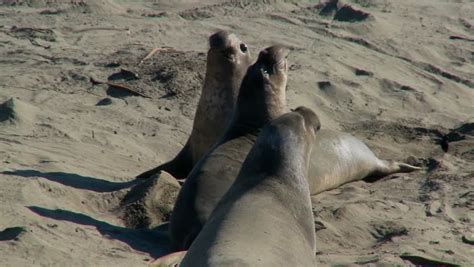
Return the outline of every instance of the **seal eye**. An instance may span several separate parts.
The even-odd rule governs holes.
[[[240,50],[244,53],[246,53],[248,50],[248,48],[246,44],[242,43],[240,45]]]

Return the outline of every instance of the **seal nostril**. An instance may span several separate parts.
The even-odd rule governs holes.
[[[243,43],[241,43],[240,46],[240,50],[244,53],[246,53],[248,49],[247,45]]]

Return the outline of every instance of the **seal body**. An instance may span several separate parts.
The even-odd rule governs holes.
[[[198,236],[189,249],[182,262],[181,266],[283,266],[315,266],[316,243],[309,187],[307,177],[311,146],[314,141],[315,133],[319,128],[319,121],[313,112],[313,123],[303,117],[301,113],[295,111],[282,116],[265,126],[245,161],[235,182],[221,200]]]
[[[249,68],[243,80],[239,94],[235,112],[232,121],[219,141],[195,166],[186,180],[178,196],[170,221],[170,230],[171,238],[178,250],[187,249],[199,232],[220,199],[235,180],[244,160],[254,143],[259,130],[268,122],[286,112],[285,95],[287,76],[287,63],[286,59],[288,51],[280,46],[274,46],[260,51],[257,62]]]
[[[207,55],[206,73],[201,95],[198,104],[194,119],[192,131],[184,147],[177,155],[174,159],[155,168],[141,174],[136,178],[148,178],[162,170],[166,171],[179,179],[185,178],[197,162],[218,140],[231,120],[233,112],[242,80],[248,68],[251,64],[251,57],[247,45],[239,40],[236,36],[225,31],[219,31],[209,37],[210,48]]]
[[[312,195],[338,187],[343,184],[350,182],[364,179],[369,181],[394,173],[415,171],[421,168],[400,162],[379,159],[364,142],[348,133],[325,129],[321,129],[318,133],[311,156],[308,178]]]

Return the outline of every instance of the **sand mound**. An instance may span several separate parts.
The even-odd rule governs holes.
[[[37,108],[16,98],[11,98],[0,105],[0,124],[7,125],[18,125],[16,126],[24,125],[28,125],[34,122],[36,114],[39,110]]]
[[[133,187],[133,189],[125,195],[124,199],[121,201],[122,213],[121,217],[127,227],[136,228],[146,227],[150,229],[170,220],[169,219],[172,211],[178,194],[180,189],[180,186],[176,179],[166,172],[162,171],[157,177],[152,177],[144,181],[138,186]]]
[[[355,8],[349,4],[344,3],[343,1],[337,0],[331,0],[327,1],[324,1],[314,7],[319,10],[319,14],[323,16],[332,16],[334,20],[339,21],[354,22],[363,21],[367,19],[370,15],[370,14],[361,10]]]

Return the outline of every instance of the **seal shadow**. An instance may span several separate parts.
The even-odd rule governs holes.
[[[71,173],[59,172],[43,172],[35,170],[15,170],[13,171],[6,171],[0,172],[0,174],[8,175],[12,175],[24,177],[41,177],[49,180],[55,182],[68,186],[75,188],[98,192],[99,193],[111,192],[121,190],[130,187],[138,182],[134,180],[126,182],[112,182],[92,177],[84,176],[76,174]]]
[[[147,229],[143,228],[139,229],[131,229],[110,224],[106,222],[95,219],[87,215],[62,209],[50,209],[34,206],[27,206],[28,209],[40,216],[56,220],[66,221],[81,225],[94,226],[101,235],[111,239],[118,240],[128,245],[135,250],[146,253],[155,258],[168,254],[172,252],[171,245],[167,233],[167,225],[162,226],[152,229]]]

